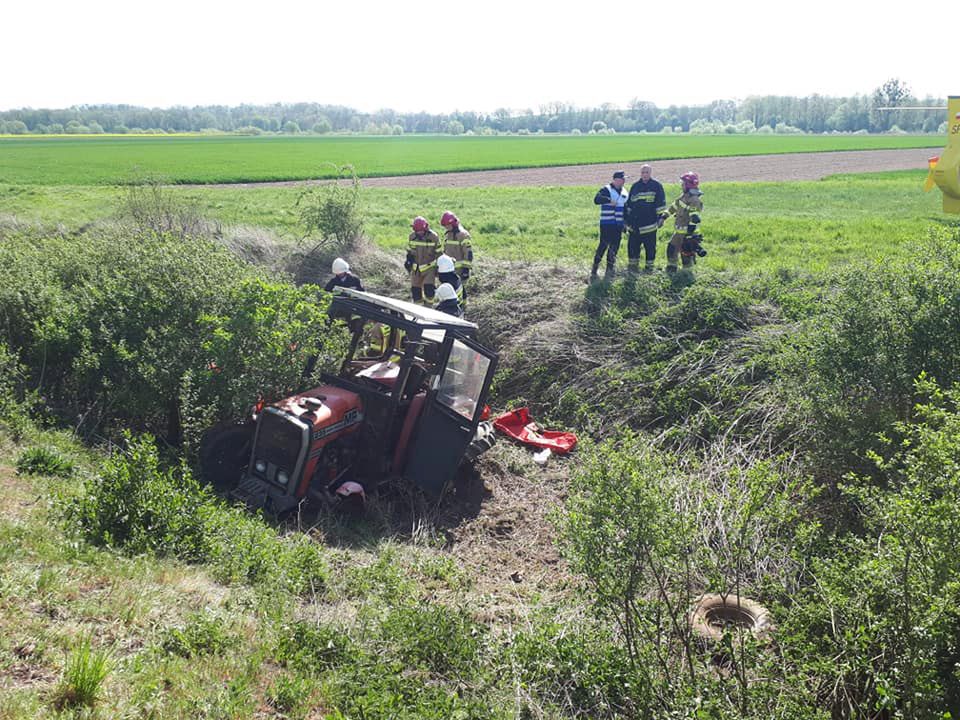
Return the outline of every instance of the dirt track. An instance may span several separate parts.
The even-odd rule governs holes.
[[[704,182],[734,181],[747,182],[806,180],[819,180],[829,175],[913,169],[926,169],[932,148],[917,149],[829,152],[651,161],[655,177],[672,180],[687,170],[696,170]],[[602,164],[507,170],[482,171],[363,179],[363,186],[404,188],[437,187],[452,188],[486,186],[573,186],[594,185],[608,180],[614,170],[623,169],[631,178],[638,178],[641,161],[621,164]]]

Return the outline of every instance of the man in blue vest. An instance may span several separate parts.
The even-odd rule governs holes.
[[[613,278],[615,271],[616,256],[619,249],[622,234],[624,230],[624,207],[628,194],[622,190],[626,179],[623,171],[618,171],[613,174],[611,183],[600,188],[594,199],[594,203],[600,206],[599,233],[599,243],[595,254],[591,272],[591,281],[596,280],[599,264],[606,253],[606,264],[605,279],[609,280]]]

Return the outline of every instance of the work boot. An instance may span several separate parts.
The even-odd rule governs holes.
[[[673,274],[677,272],[678,268],[677,268],[676,264],[668,264],[665,269],[668,274]]]
[[[638,274],[639,266],[639,260],[635,259],[630,259],[628,262],[627,273],[631,276],[635,276]]]
[[[615,277],[616,273],[615,266],[612,264],[608,263],[605,269],[604,276],[604,281],[612,281]]]
[[[593,263],[590,276],[590,281],[596,281],[598,278],[599,260],[595,260]]]
[[[651,261],[646,261],[644,269],[644,274],[651,274],[654,270],[654,261],[650,260]]]

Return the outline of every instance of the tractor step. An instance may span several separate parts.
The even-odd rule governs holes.
[[[247,476],[229,493],[229,498],[242,503],[254,511],[262,509],[269,513],[279,516],[296,508],[299,503],[297,498],[274,490],[270,485],[255,477]]]

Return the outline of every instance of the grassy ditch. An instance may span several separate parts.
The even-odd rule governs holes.
[[[611,283],[585,284],[582,264],[553,256],[521,262],[502,256],[476,274],[469,312],[503,360],[493,393],[497,407],[530,404],[541,423],[577,430],[584,443],[575,458],[539,469],[523,451],[501,444],[435,508],[412,496],[383,496],[360,521],[322,513],[279,527],[222,504],[191,473],[188,449],[121,431],[130,425],[162,437],[169,429],[169,398],[177,398],[184,428],[199,428],[272,381],[278,394],[306,380],[274,372],[292,365],[291,334],[333,354],[337,334],[319,323],[324,299],[314,288],[242,263],[210,225],[191,237],[96,226],[78,236],[18,225],[4,230],[3,261],[18,280],[0,296],[0,670],[14,681],[0,688],[0,718],[82,717],[583,718],[923,718],[959,712],[956,508],[960,500],[960,364],[960,245],[956,227],[926,226],[894,246],[875,234],[874,218],[851,212],[861,258],[827,271],[758,255],[740,271],[700,263],[695,274],[620,276]],[[766,605],[776,626],[770,638],[726,628],[708,642],[695,633],[688,612],[701,593],[742,594]],[[388,283],[390,258],[366,244],[356,255]],[[545,552],[555,538],[563,559]]]

